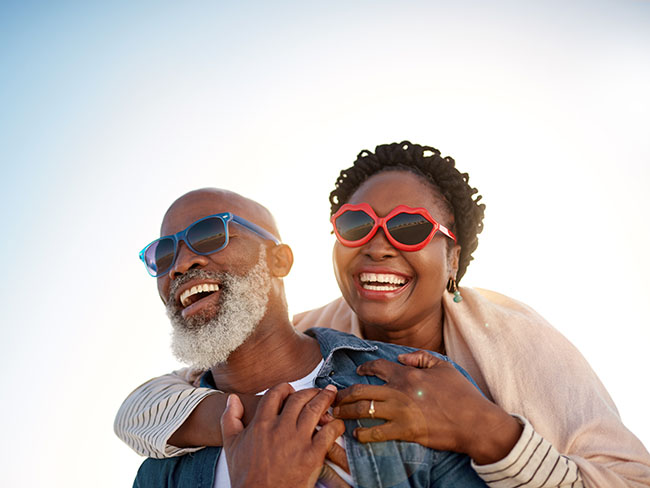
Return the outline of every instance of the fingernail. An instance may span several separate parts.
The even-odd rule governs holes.
[[[327,390],[335,392],[337,391],[337,387],[331,384],[328,384],[325,388],[325,390]]]
[[[226,408],[229,408],[231,405],[232,400],[233,396],[231,393],[227,398]]]
[[[339,407],[335,407],[332,411],[332,414],[334,417],[338,416],[339,412],[340,412],[340,408]]]

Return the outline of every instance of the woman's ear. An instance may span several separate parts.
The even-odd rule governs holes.
[[[271,248],[268,257],[269,269],[273,277],[282,278],[288,275],[291,269],[293,262],[293,254],[291,248],[285,244],[278,244]]]
[[[455,278],[458,270],[460,257],[461,246],[457,244],[448,249],[448,269],[450,276]]]

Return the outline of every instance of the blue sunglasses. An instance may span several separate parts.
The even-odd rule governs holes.
[[[153,277],[158,277],[168,272],[175,262],[177,255],[178,243],[182,240],[193,253],[200,255],[208,255],[219,251],[225,248],[229,243],[228,224],[232,221],[244,227],[265,239],[273,241],[277,245],[281,241],[261,227],[243,218],[229,212],[206,216],[194,222],[185,229],[175,234],[161,237],[148,244],[139,254],[139,258],[143,261],[148,273]]]

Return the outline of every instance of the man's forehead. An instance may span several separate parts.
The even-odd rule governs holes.
[[[258,203],[231,191],[211,188],[207,188],[190,192],[182,196],[173,203],[165,214],[161,227],[161,235],[168,235],[176,233],[186,228],[195,221],[210,215],[228,212],[235,214],[261,226],[273,234],[278,235],[278,231],[273,217],[267,209]]]
[[[161,232],[164,235],[175,233],[185,228],[193,222],[207,216],[225,212],[229,212],[244,216],[249,213],[246,209],[240,196],[231,192],[217,190],[207,189],[191,192],[184,195],[175,201],[167,211],[162,221]]]

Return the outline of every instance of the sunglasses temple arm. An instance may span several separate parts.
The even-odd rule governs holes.
[[[439,230],[448,237],[452,239],[453,241],[457,243],[457,239],[455,235],[448,229],[444,226],[443,225],[439,225]]]
[[[282,242],[272,234],[261,227],[243,218],[233,214],[233,221],[243,226],[256,233],[260,236],[266,239],[273,241],[277,245]]]

